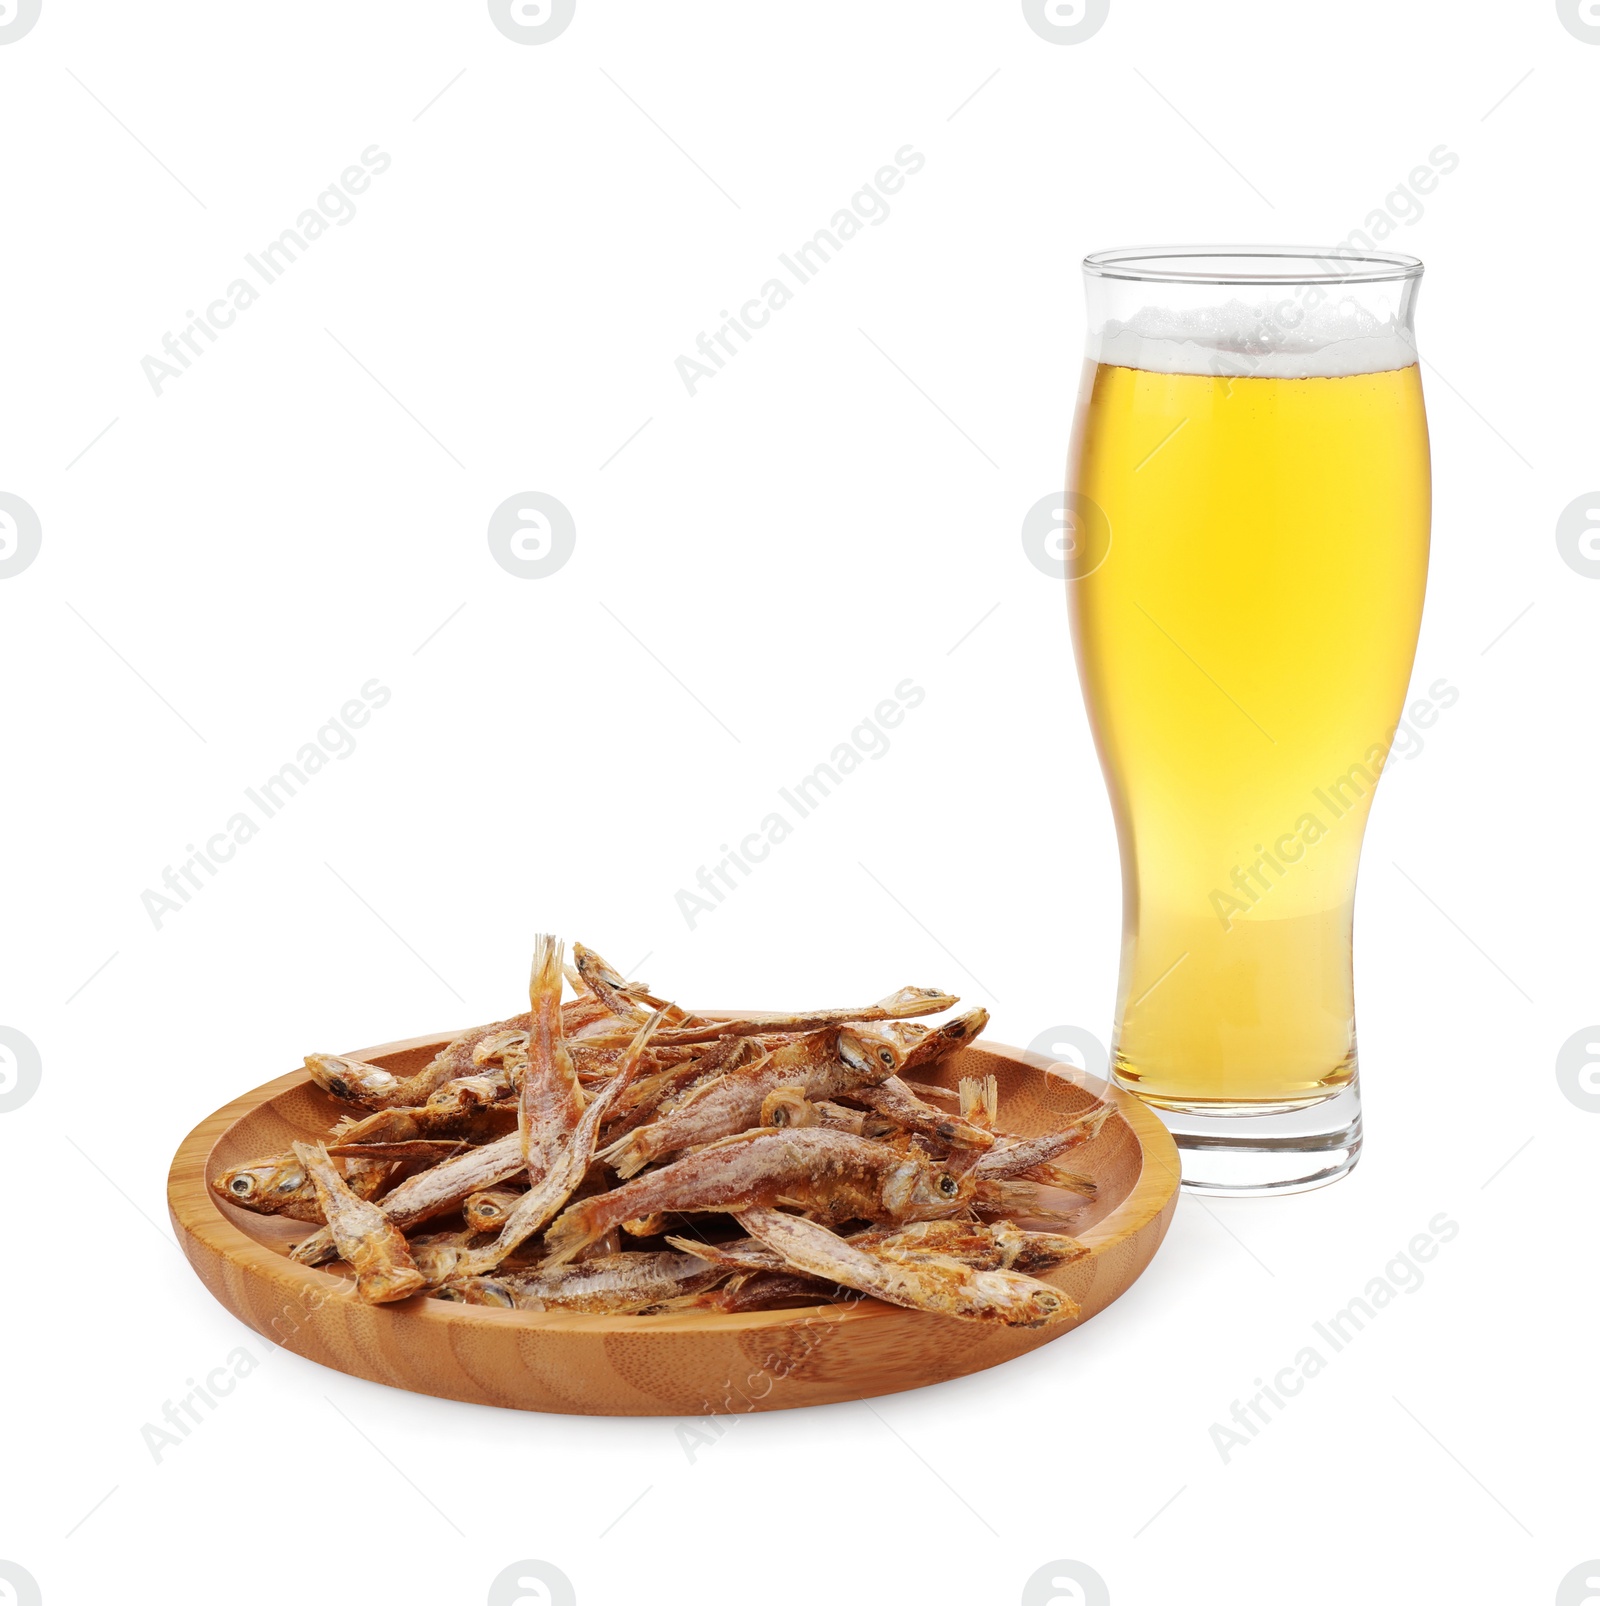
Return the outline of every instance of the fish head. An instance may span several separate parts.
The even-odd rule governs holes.
[[[482,1276],[463,1280],[454,1287],[448,1284],[439,1291],[438,1297],[458,1299],[468,1303],[494,1306],[511,1309],[516,1307],[516,1300],[510,1288],[505,1284],[490,1277]]]
[[[512,1202],[511,1198],[493,1190],[474,1194],[467,1199],[463,1207],[463,1215],[469,1227],[476,1231],[498,1231],[503,1224]]]
[[[1000,1265],[1010,1269],[1027,1246],[1027,1236],[1009,1218],[1001,1218],[984,1228],[1000,1257]]]
[[[529,1034],[522,1030],[506,1030],[493,1033],[480,1040],[473,1049],[471,1059],[474,1067],[480,1069],[494,1062],[504,1060],[509,1051],[520,1049],[525,1058]]]
[[[970,1204],[976,1182],[970,1173],[963,1175],[941,1163],[917,1157],[909,1157],[888,1170],[882,1194],[882,1202],[890,1219],[898,1221],[928,1220],[952,1214]]]
[[[943,993],[936,989],[909,987],[902,988],[878,1001],[878,1008],[883,1009],[892,1018],[938,1013],[951,1007],[960,1000],[955,996]]]
[[[785,1127],[796,1128],[816,1126],[819,1120],[817,1108],[806,1096],[804,1088],[799,1086],[787,1086],[775,1089],[766,1095],[761,1108],[758,1124],[763,1127]]]
[[[990,1018],[987,1010],[980,1007],[928,1031],[915,1047],[907,1062],[907,1071],[914,1071],[936,1062],[976,1041],[987,1027]]]
[[[989,1024],[990,1016],[986,1008],[979,1007],[946,1023],[937,1029],[938,1036],[946,1042],[957,1046],[972,1042],[980,1037]]]
[[[365,1098],[386,1093],[394,1087],[398,1079],[389,1071],[355,1060],[339,1056],[318,1053],[305,1056],[304,1064],[313,1081],[336,1098],[349,1102],[362,1103]]]
[[[838,1056],[854,1074],[875,1082],[882,1081],[898,1072],[905,1062],[910,1049],[890,1023],[853,1023],[839,1029],[836,1042]]]
[[[1002,1270],[975,1273],[971,1281],[972,1286],[983,1295],[990,1311],[1008,1326],[1037,1327],[1050,1325],[1078,1314],[1079,1306],[1067,1293],[1032,1277]]]
[[[310,1181],[300,1161],[291,1154],[248,1162],[225,1171],[212,1180],[211,1187],[218,1196],[236,1204],[259,1211],[272,1211],[302,1196]]]
[[[574,941],[572,950],[577,971],[584,980],[598,982],[601,986],[619,991],[625,990],[627,981],[597,953],[580,942]]]

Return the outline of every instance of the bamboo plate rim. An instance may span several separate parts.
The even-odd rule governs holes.
[[[252,1275],[283,1289],[290,1299],[308,1295],[349,1295],[348,1277],[300,1264],[246,1233],[225,1215],[206,1180],[214,1151],[235,1124],[286,1092],[314,1083],[301,1068],[285,1074],[236,1097],[199,1122],[178,1145],[169,1169],[167,1192],[169,1213],[190,1261],[189,1244],[195,1240]],[[739,1314],[692,1311],[667,1312],[658,1315],[543,1313],[464,1304],[420,1295],[379,1309],[391,1316],[445,1327],[495,1325],[577,1333],[683,1333],[755,1331],[801,1323],[855,1323],[920,1314],[875,1299]],[[1088,1072],[1068,1079],[1052,1069],[1060,1061],[982,1038],[961,1051],[985,1053],[1073,1083],[1101,1102],[1112,1103],[1131,1130],[1140,1154],[1139,1172],[1128,1195],[1108,1214],[1075,1236],[1097,1257],[1144,1229],[1171,1205],[1181,1177],[1176,1145],[1164,1125],[1138,1098]],[[454,1035],[434,1032],[353,1051],[347,1057],[368,1061],[449,1042]]]

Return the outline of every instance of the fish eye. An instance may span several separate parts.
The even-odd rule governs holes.
[[[246,1197],[253,1193],[256,1185],[254,1179],[247,1175],[241,1175],[233,1178],[228,1185],[231,1192],[241,1197]]]
[[[887,1065],[892,1065],[894,1062],[894,1057],[892,1051],[885,1047],[879,1049],[879,1057],[881,1062]]]
[[[937,1186],[940,1193],[946,1197],[952,1197],[958,1192],[958,1184],[956,1178],[948,1174],[943,1174],[939,1177]]]

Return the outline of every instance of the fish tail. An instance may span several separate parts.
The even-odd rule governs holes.
[[[654,1157],[647,1128],[639,1128],[624,1137],[606,1151],[605,1158],[615,1171],[620,1180],[628,1180],[641,1171]]]
[[[1081,1121],[1083,1133],[1083,1141],[1088,1141],[1098,1136],[1112,1113],[1115,1106],[1109,1101],[1100,1106]]]
[[[976,1117],[981,1118],[983,1111],[983,1085],[980,1079],[963,1077],[959,1083],[959,1107],[961,1116],[971,1122]]]
[[[536,1017],[540,1013],[542,1004],[552,1008],[559,1006],[564,980],[564,945],[558,937],[550,934],[540,934],[535,937],[534,951],[529,990],[531,1007]]]
[[[1039,1168],[1047,1173],[1042,1178],[1048,1185],[1063,1191],[1080,1195],[1086,1198],[1094,1198],[1098,1191],[1098,1185],[1091,1177],[1052,1165],[1047,1168]]]
[[[557,1267],[571,1260],[607,1230],[592,1207],[594,1201],[582,1201],[569,1207],[546,1230],[543,1243],[548,1254],[540,1269]]]
[[[324,1177],[334,1169],[325,1142],[319,1139],[291,1142],[291,1149],[306,1171],[316,1179],[316,1173],[322,1169]]]

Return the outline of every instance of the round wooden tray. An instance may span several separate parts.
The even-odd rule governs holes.
[[[345,1111],[298,1070],[239,1097],[200,1123],[181,1143],[169,1173],[168,1209],[186,1255],[213,1296],[257,1332],[297,1354],[371,1381],[474,1403],[575,1414],[686,1415],[779,1409],[876,1396],[963,1376],[998,1364],[1059,1337],[1076,1322],[1040,1329],[1003,1329],[893,1307],[876,1301],[730,1316],[699,1312],[640,1316],[545,1315],[421,1298],[379,1307],[355,1301],[345,1276],[290,1262],[286,1249],[310,1230],[305,1224],[238,1210],[211,1193],[210,1178],[240,1161],[285,1150],[292,1139],[319,1136]],[[1090,1247],[1091,1255],[1046,1275],[1079,1303],[1084,1321],[1114,1301],[1148,1265],[1171,1220],[1181,1173],[1176,1148],[1164,1127],[1138,1100],[1081,1074],[1075,1081],[1051,1072],[1041,1056],[981,1041],[927,1070],[950,1087],[962,1076],[997,1076],[1003,1126],[1027,1134],[1051,1129],[1103,1097],[1116,1108],[1092,1144],[1072,1152],[1071,1166],[1096,1178],[1100,1192],[1064,1226]],[[404,1075],[422,1066],[448,1038],[432,1036],[355,1051],[357,1057]]]

